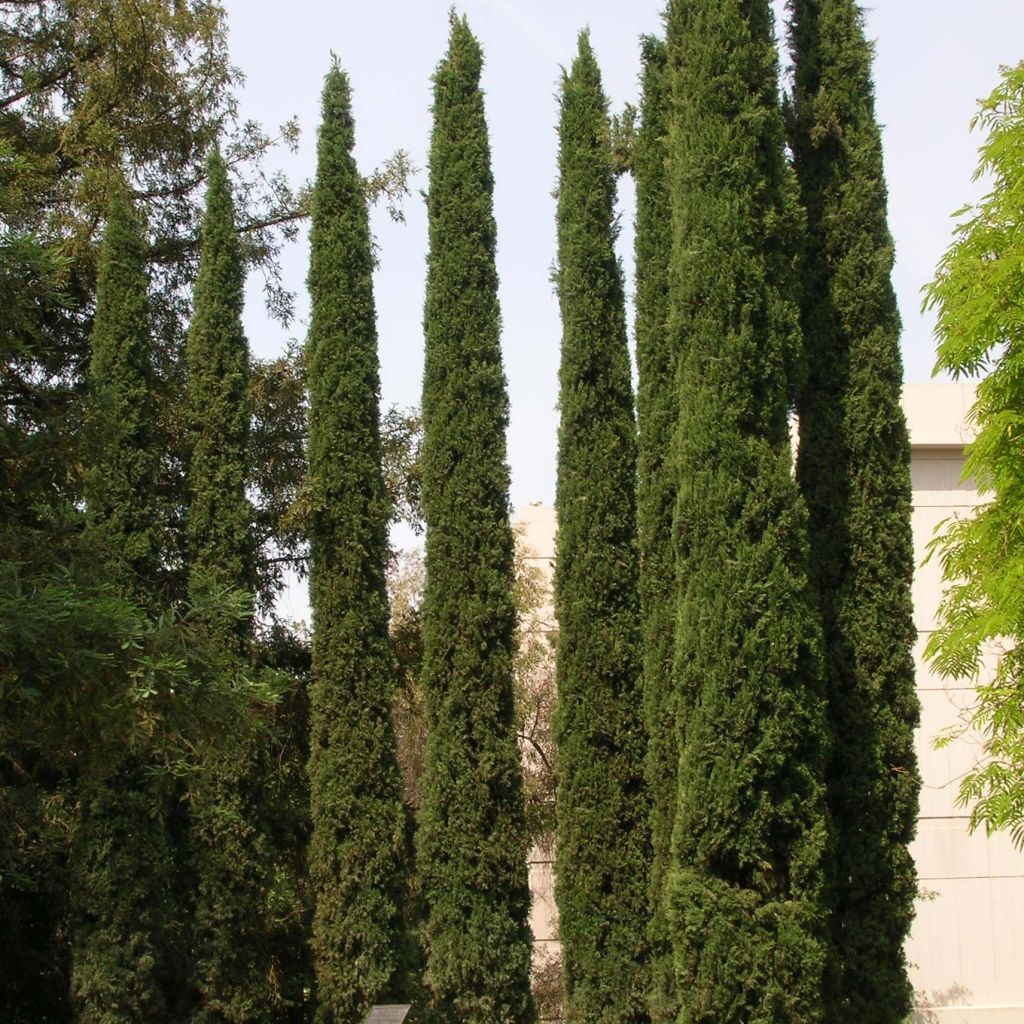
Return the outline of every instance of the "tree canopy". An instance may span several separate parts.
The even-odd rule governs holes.
[[[975,680],[977,697],[967,723],[982,734],[984,757],[960,782],[960,801],[971,809],[971,826],[1008,830],[1018,846],[1024,845],[1024,714],[1021,693],[1024,686],[1024,616],[1019,598],[1024,569],[1024,465],[1021,461],[1021,441],[1024,436],[1024,390],[1021,386],[1024,355],[1024,249],[1018,225],[1024,198],[1024,63],[1004,70],[1002,81],[981,105],[971,127],[987,132],[974,178],[992,182],[983,199],[961,210],[953,241],[926,290],[925,307],[937,310],[936,336],[938,341],[936,372],[950,372],[957,378],[988,374],[978,383],[969,421],[977,433],[966,449],[965,478],[973,479],[984,501],[970,518],[948,520],[931,547],[931,556],[940,559],[946,586],[937,629],[929,641],[925,654],[942,676]]]

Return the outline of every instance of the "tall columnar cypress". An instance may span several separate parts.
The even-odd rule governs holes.
[[[900,316],[890,279],[894,252],[887,220],[881,138],[874,111],[870,44],[865,40],[861,10],[853,0],[793,0],[791,32],[795,71],[790,123],[792,152],[808,219],[802,309],[808,377],[799,395],[800,445],[796,472],[808,506],[813,573],[823,613],[832,747],[827,789],[836,840],[831,888],[834,960],[827,990],[829,1021],[897,1024],[909,1015],[912,995],[903,948],[912,918],[917,879],[908,846],[914,836],[919,782],[912,735],[919,718],[911,647],[915,637],[910,590],[914,566],[911,526],[910,448],[901,402]]]
[[[225,161],[216,149],[207,160],[207,191],[199,271],[194,290],[194,309],[186,347],[189,442],[187,541],[190,591],[196,592],[212,584],[250,592],[254,589],[254,547],[251,531],[252,510],[246,495],[250,411],[247,391],[250,353],[241,322],[245,274],[234,224],[234,209]],[[240,624],[243,637],[248,624]]]
[[[399,961],[399,913],[404,871],[404,820],[391,707],[397,672],[388,634],[386,583],[388,502],[382,477],[379,423],[379,373],[372,275],[374,264],[363,183],[353,158],[354,132],[348,76],[335,64],[326,75],[313,199],[308,282],[313,309],[307,345],[310,403],[309,486],[312,511],[310,593],[314,624],[310,702],[310,774],[312,819],[309,871],[314,897],[313,947],[320,1021],[358,1024],[375,1001],[390,994]]]
[[[822,1020],[822,978],[827,950],[823,863],[828,839],[823,776],[827,737],[820,653],[820,620],[807,576],[806,511],[792,476],[786,394],[800,345],[793,238],[800,226],[794,185],[785,163],[772,17],[769,0],[673,0],[667,13],[673,88],[670,155],[674,239],[671,272],[671,330],[681,364],[676,454],[680,479],[674,526],[679,584],[676,677],[681,742],[677,807],[668,895],[681,1015],[686,1024],[805,1024]]]
[[[438,1019],[453,1024],[509,1024],[534,1018],[529,986],[530,936],[528,926],[527,839],[521,771],[513,722],[513,538],[509,521],[506,439],[508,402],[501,356],[490,150],[480,85],[482,53],[466,22],[452,15],[449,50],[435,72],[428,200],[429,250],[424,322],[426,339],[423,402],[422,504],[426,523],[423,680],[428,722],[423,802],[418,831],[418,873],[426,906],[426,981]]]
[[[247,395],[248,347],[242,326],[244,271],[234,224],[233,204],[224,159],[214,150],[207,162],[207,193],[199,271],[194,292],[194,311],[186,345],[189,442],[187,541],[190,592],[198,599],[207,589],[227,587],[252,594],[254,572],[251,511],[246,495],[249,406]],[[268,1020],[271,1006],[265,899],[272,859],[265,828],[261,827],[260,796],[267,780],[260,775],[260,745],[247,724],[247,708],[241,708],[235,729],[203,765],[191,787],[189,848],[196,882],[193,983],[198,1004],[193,1020],[243,1022]],[[241,661],[247,656],[247,621],[211,623]]]
[[[154,605],[159,565],[156,502],[158,455],[155,445],[155,422],[148,308],[148,291],[142,227],[123,189],[112,196],[101,252],[88,381],[88,464],[85,476],[85,494],[94,532],[109,562],[110,570],[124,594],[146,608]]]
[[[637,194],[635,257],[636,273],[636,340],[638,379],[637,404],[638,440],[637,528],[640,551],[640,598],[643,644],[643,698],[648,747],[646,772],[651,803],[650,936],[650,1011],[654,1022],[675,1022],[678,1010],[664,893],[675,813],[678,754],[674,707],[673,660],[677,594],[672,527],[677,482],[670,453],[678,416],[675,351],[670,342],[668,273],[672,242],[671,207],[666,164],[670,87],[666,44],[649,36],[642,41],[643,99],[634,166]]]
[[[645,734],[643,726],[636,516],[636,440],[621,268],[615,253],[615,191],[606,100],[587,32],[580,35],[578,54],[562,82],[559,153],[557,286],[563,325],[560,373],[560,420],[556,501],[559,521],[554,596],[558,624],[556,740],[558,747],[556,886],[564,960],[566,1011],[569,1021],[641,1022],[647,1019],[646,933],[648,918],[649,807],[644,780]]]
[[[80,776],[79,813],[72,859],[72,991],[77,1019],[92,1022],[165,1022],[164,970],[172,875],[171,851],[142,757],[95,751]],[[148,303],[142,229],[127,197],[119,192],[112,198],[101,252],[91,358],[88,377],[89,463],[86,473],[86,497],[92,525],[114,580],[127,598],[152,609],[159,563],[155,506],[157,458],[154,442]]]

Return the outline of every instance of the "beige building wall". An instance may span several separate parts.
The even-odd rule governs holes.
[[[1024,1024],[1024,897],[1024,854],[1018,853],[1005,835],[968,834],[968,813],[956,804],[959,780],[979,755],[977,737],[965,736],[940,751],[934,748],[934,738],[960,718],[972,699],[971,685],[938,679],[923,662],[923,649],[933,629],[941,592],[941,574],[938,562],[925,562],[926,549],[938,524],[952,515],[968,515],[979,499],[970,483],[961,482],[967,413],[973,401],[973,386],[954,382],[906,385],[903,400],[912,442],[913,529],[916,565],[913,594],[918,640],[915,653],[922,718],[917,744],[923,783],[917,839],[913,846],[922,895],[907,948],[913,984],[919,999],[914,1024]],[[542,851],[533,851],[529,875],[534,894],[532,924],[539,957],[557,948],[557,915],[553,898],[551,857]],[[552,507],[535,503],[519,512],[523,541],[532,562],[550,575],[554,557],[555,515]],[[542,614],[553,627],[553,613],[548,606]]]
[[[936,559],[926,562],[927,546],[939,524],[952,516],[969,515],[979,499],[971,483],[962,482],[964,442],[971,438],[965,417],[974,399],[971,384],[940,383],[905,386],[904,401],[912,441],[913,528],[917,566],[913,594],[918,643],[915,651],[922,715],[917,744],[923,781],[917,838],[913,846],[922,896],[907,950],[919,1004],[916,1019],[921,1024],[1021,1024],[1024,1020],[1024,977],[1018,967],[1024,959],[1024,858],[1004,834],[989,837],[968,832],[969,811],[956,805],[959,781],[980,755],[978,736],[966,735],[942,750],[935,749],[934,738],[961,720],[974,695],[969,681],[941,680],[924,663],[922,652],[935,627],[935,618],[942,592],[941,569]]]
[[[554,507],[534,502],[517,516],[517,542],[520,547],[520,556],[527,567],[536,569],[547,582],[546,600],[535,610],[529,623],[525,624],[528,630],[550,634],[555,631],[556,625],[551,598],[551,587],[553,575],[556,522]],[[533,900],[531,908],[530,922],[534,943],[534,961],[536,969],[557,958],[560,950],[557,934],[557,909],[554,897],[553,849],[534,847],[529,854],[529,881]]]

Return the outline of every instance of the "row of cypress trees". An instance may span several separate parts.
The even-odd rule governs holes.
[[[643,100],[632,165],[637,186],[636,309],[638,450],[634,445],[621,276],[612,248],[614,190],[607,106],[586,33],[562,88],[557,281],[563,320],[555,599],[559,622],[559,762],[557,878],[568,1019],[665,1022],[904,1021],[912,1007],[903,946],[912,919],[916,882],[910,853],[919,784],[912,742],[918,713],[913,681],[909,445],[899,399],[902,375],[881,147],[861,12],[853,0],[794,0],[791,6],[792,94],[780,105],[772,9],[766,0],[671,0],[664,39],[643,41]],[[788,416],[799,416],[800,443],[795,479]],[[647,882],[646,899],[637,903],[636,879]]]
[[[424,952],[421,1013],[439,1024],[524,1024],[535,1017],[530,990],[526,818],[513,706],[515,617],[505,435],[509,405],[501,359],[492,171],[480,80],[482,53],[466,22],[452,14],[449,50],[436,70],[427,200],[429,233],[423,399],[422,506],[426,529],[422,680],[428,725],[422,805],[413,850],[407,839],[391,712],[397,671],[389,638],[385,578],[388,511],[381,473],[378,364],[372,282],[373,258],[362,184],[352,156],[354,136],[348,80],[336,65],[326,79],[312,214],[310,284],[312,316],[307,352],[310,382],[311,599],[314,621],[310,770],[313,827],[309,871],[315,897],[313,944],[320,1020],[356,1024],[375,1001],[407,997],[418,989],[409,974],[411,918],[418,917]]]
[[[389,509],[382,473],[372,249],[364,188],[352,155],[354,135],[348,79],[335,63],[326,78],[311,226],[308,483],[313,631],[309,767],[311,826],[308,860],[318,1020],[357,1022],[374,1002],[408,995],[410,908],[424,905],[425,977],[430,1020],[530,1021],[527,837],[519,756],[513,726],[513,552],[505,445],[508,405],[500,354],[492,174],[480,82],[481,52],[466,23],[452,15],[450,48],[435,77],[435,124],[430,163],[430,234],[424,398],[423,506],[428,527],[423,679],[429,724],[424,805],[418,830],[415,899],[410,889],[412,851],[401,797],[392,712],[397,667],[389,638],[385,579]],[[146,763],[129,758],[98,766],[84,787],[77,841],[72,983],[81,1020],[261,1021],[275,1019],[265,917],[273,860],[261,787],[266,782],[260,731],[238,721],[189,786],[186,819],[174,816],[183,795],[150,785]],[[187,350],[188,497],[184,523],[188,597],[233,671],[244,672],[249,656],[255,555],[248,498],[248,350],[241,324],[243,274],[225,162],[216,152],[208,162],[207,207]],[[102,255],[90,377],[90,426],[98,441],[87,492],[90,519],[127,598],[146,602],[160,591],[161,557],[155,538],[158,477],[143,231],[127,199],[118,194],[111,207]]]
[[[639,444],[631,394],[623,280],[615,253],[614,184],[607,102],[587,34],[562,84],[556,281],[563,319],[558,480],[559,754],[557,869],[570,1021],[902,1021],[911,1005],[902,951],[916,886],[909,856],[916,797],[910,607],[909,449],[899,407],[900,364],[880,151],[861,16],[852,0],[794,0],[795,87],[784,118],[768,0],[672,0],[665,41],[644,43],[644,102],[633,167],[638,182],[637,329]],[[480,84],[481,52],[464,19],[452,17],[450,47],[434,78],[424,392],[423,508],[427,526],[423,680],[429,724],[424,799],[414,852],[402,808],[391,711],[396,667],[386,631],[387,506],[382,479],[372,252],[345,73],[333,66],[325,84],[311,235],[309,502],[314,630],[310,720],[312,942],[320,1019],[357,1022],[375,1000],[405,995],[412,859],[423,909],[424,977],[432,1020],[529,1022],[526,830],[512,703],[514,616],[505,437],[509,406],[500,356],[492,172]],[[173,819],[140,762],[97,766],[83,800],[72,973],[81,1019],[162,1020],[177,979],[199,994],[197,1020],[269,1020],[262,914],[271,860],[260,800],[260,737],[240,730],[204,768],[185,823]],[[186,534],[189,595],[253,591],[247,480],[246,342],[240,326],[242,275],[223,160],[214,153],[193,322],[188,344],[190,467]],[[157,585],[159,555],[151,538],[157,470],[148,407],[149,367],[141,229],[123,199],[112,206],[102,263],[89,386],[99,452],[86,498],[127,595],[144,601]],[[170,875],[194,872],[193,934],[182,936],[165,913]],[[224,652],[244,665],[251,621],[210,613]],[[159,830],[187,829],[194,861],[175,865]],[[794,481],[787,415],[796,403],[802,439]],[[113,892],[131,879],[133,915]]]
[[[184,792],[177,785],[169,792],[144,756],[131,753],[84,765],[80,777],[80,818],[75,834],[72,870],[71,984],[76,1011],[81,1020],[165,1020],[188,1007],[195,1020],[259,1020],[269,1012],[265,900],[273,862],[261,816],[260,739],[242,714],[219,748],[205,751]],[[210,647],[219,651],[221,672],[243,674],[248,655],[254,575],[251,511],[246,495],[249,412],[247,401],[248,349],[241,325],[243,274],[225,162],[216,151],[207,162],[208,193],[193,317],[187,340],[188,503],[185,522],[188,592]],[[85,476],[90,525],[122,597],[156,613],[162,606],[163,573],[157,534],[158,449],[154,428],[154,400],[143,229],[127,198],[118,191],[112,200],[101,255],[90,367],[88,425],[95,457]]]

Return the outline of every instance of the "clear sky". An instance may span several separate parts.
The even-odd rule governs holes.
[[[557,377],[560,324],[549,275],[555,248],[553,187],[556,175],[557,96],[562,66],[571,63],[579,30],[588,25],[613,110],[639,100],[639,36],[661,31],[662,0],[467,0],[458,7],[483,45],[486,63],[483,77],[495,172],[504,355],[512,408],[509,442],[513,505],[554,501]],[[359,165],[367,173],[401,147],[421,169],[406,207],[407,224],[395,225],[379,210],[372,221],[381,252],[376,287],[384,404],[418,404],[422,369],[422,313],[426,241],[423,189],[430,128],[431,74],[446,48],[448,0],[334,0],[228,0],[231,57],[248,78],[241,95],[242,114],[272,128],[295,114],[303,131],[299,153],[274,159],[296,182],[313,176],[321,84],[333,50],[351,77]],[[933,361],[931,322],[919,313],[920,291],[951,239],[952,213],[980,192],[970,181],[981,138],[967,131],[978,100],[997,84],[1000,65],[1024,60],[1024,2],[1018,0],[879,0],[866,14],[867,33],[876,45],[875,81],[878,116],[883,125],[891,223],[897,250],[895,282],[904,323],[903,347],[907,381],[928,379]],[[253,350],[262,357],[276,353],[286,341],[286,332],[265,317],[257,282],[251,282],[246,321]],[[285,253],[285,281],[300,294],[292,337],[303,338],[308,304],[303,288],[308,254],[305,236]],[[620,178],[621,250],[630,294],[633,204],[631,183]]]

